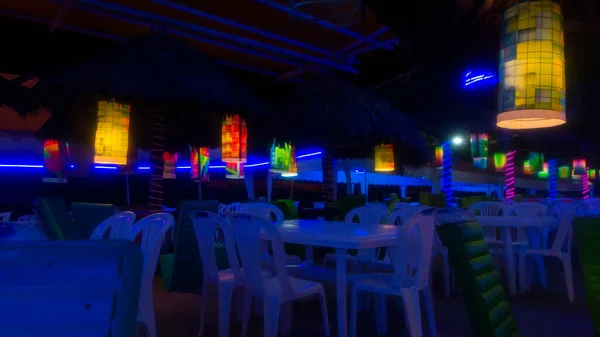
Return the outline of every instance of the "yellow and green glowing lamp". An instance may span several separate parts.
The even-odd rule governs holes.
[[[394,171],[395,167],[394,162],[394,157],[393,144],[383,144],[375,146],[375,171],[382,172],[389,172]]]
[[[127,162],[130,115],[130,106],[126,104],[120,104],[116,102],[99,101],[97,115],[97,127],[95,139],[95,149],[94,164],[126,165]]]
[[[558,126],[566,123],[565,106],[565,71],[563,17],[560,5],[556,2],[549,0],[532,0],[528,1],[518,1],[503,12],[501,28],[501,46],[499,58],[499,89],[497,127],[511,129],[531,129]]]
[[[298,169],[297,165],[296,156],[295,146],[289,143],[285,143],[279,147],[274,140],[271,150],[270,159],[270,167],[269,171],[276,173],[281,173],[282,177],[293,177],[298,175]]]

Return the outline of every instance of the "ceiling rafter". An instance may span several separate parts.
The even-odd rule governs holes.
[[[73,6],[76,0],[63,0],[60,5],[58,9],[55,13],[49,25],[49,32],[52,33],[61,25],[62,21],[67,14],[67,13]]]

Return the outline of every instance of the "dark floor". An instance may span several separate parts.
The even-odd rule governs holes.
[[[585,293],[579,272],[575,272],[575,283],[576,295],[574,303],[569,304],[564,283],[564,277],[559,266],[550,263],[548,274],[548,289],[536,287],[527,295],[510,298],[511,309],[516,319],[522,337],[595,337],[585,301]],[[169,293],[163,290],[161,278],[157,278],[154,285],[155,307],[157,319],[158,337],[194,337],[198,336],[199,320],[199,296],[193,294]],[[434,284],[437,331],[439,337],[472,337],[467,316],[457,293],[450,299],[443,298],[439,280],[434,280]],[[295,306],[292,336],[304,337],[308,336],[315,337],[323,335],[318,302],[314,301]],[[391,300],[388,306],[388,336],[410,336],[404,328],[404,315],[401,307]],[[376,336],[374,312],[360,312],[358,318],[358,336]],[[331,337],[337,335],[337,325],[335,309],[335,287],[327,285],[329,317]],[[211,303],[204,336],[218,336],[217,319],[217,303],[215,298]],[[250,326],[249,336],[262,336],[262,316],[252,316]],[[241,336],[241,324],[232,316],[230,331],[230,336]]]

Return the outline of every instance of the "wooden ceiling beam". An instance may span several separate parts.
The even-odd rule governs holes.
[[[76,0],[63,0],[60,5],[58,9],[54,15],[50,23],[49,28],[49,32],[52,33],[61,25],[62,21],[68,12],[73,6]]]

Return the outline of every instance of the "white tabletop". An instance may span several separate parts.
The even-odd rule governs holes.
[[[399,227],[392,225],[371,225],[331,221],[315,220],[288,220],[278,227],[284,242],[301,244],[313,246],[318,246],[349,249],[362,249],[375,248],[385,246],[390,246],[396,244],[399,232]]]
[[[553,226],[553,217],[549,216],[476,216],[477,221],[483,226],[506,227],[530,227]]]

